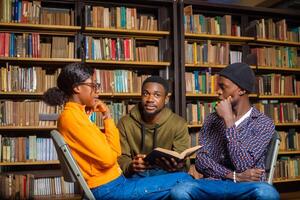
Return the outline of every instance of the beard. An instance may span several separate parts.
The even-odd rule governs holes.
[[[161,107],[161,108],[156,110],[152,112],[148,112],[148,111],[144,109],[144,106],[142,110],[143,111],[143,115],[147,117],[152,117],[158,114],[163,110],[165,106]]]

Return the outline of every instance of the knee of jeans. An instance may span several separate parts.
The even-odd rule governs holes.
[[[172,200],[185,200],[192,199],[193,193],[196,189],[197,191],[197,183],[191,182],[186,182],[175,185],[170,192],[170,196]]]
[[[258,184],[257,188],[255,189],[255,193],[256,199],[263,200],[279,200],[280,198],[279,194],[276,189],[272,186],[266,183],[260,183],[262,184]]]

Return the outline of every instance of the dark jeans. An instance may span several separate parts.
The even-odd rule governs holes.
[[[126,178],[122,175],[116,179],[106,184],[93,189],[92,188],[92,192],[96,199],[107,200],[144,200],[169,199],[171,189],[177,184],[185,182],[192,181],[192,177],[186,173],[180,172],[174,173],[169,173],[162,175],[153,176],[140,178]],[[172,198],[177,200],[177,197]]]
[[[215,200],[261,200],[276,200],[280,199],[279,195],[275,188],[267,183],[263,182],[247,182],[235,183],[230,180],[219,180],[201,179],[190,181],[189,182],[181,183],[175,186],[171,191],[170,198],[175,197],[179,199],[186,200],[196,199]]]

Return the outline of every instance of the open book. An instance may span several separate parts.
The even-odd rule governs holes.
[[[197,145],[199,146],[190,147],[192,148],[187,149],[181,153],[176,152],[171,150],[169,150],[162,148],[156,148],[149,153],[144,159],[147,162],[152,165],[155,164],[155,160],[158,158],[162,158],[163,157],[169,160],[172,158],[175,159],[176,162],[181,162],[193,154],[199,149],[203,146]]]

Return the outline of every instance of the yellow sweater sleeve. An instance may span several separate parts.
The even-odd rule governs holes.
[[[107,140],[112,150],[116,152],[118,155],[119,157],[121,154],[120,137],[119,131],[117,127],[116,127],[114,122],[112,118],[104,120],[105,135]]]
[[[119,134],[118,130],[115,126],[113,120],[109,119],[105,120],[105,134],[102,133],[97,126],[90,122],[86,116],[87,120],[82,120],[82,116],[78,116],[73,112],[66,112],[61,115],[60,121],[64,121],[61,124],[62,133],[67,142],[71,148],[79,158],[77,159],[91,159],[99,163],[93,167],[101,169],[108,168],[116,164],[117,158],[121,153],[119,138]],[[82,167],[88,167],[87,165]]]

